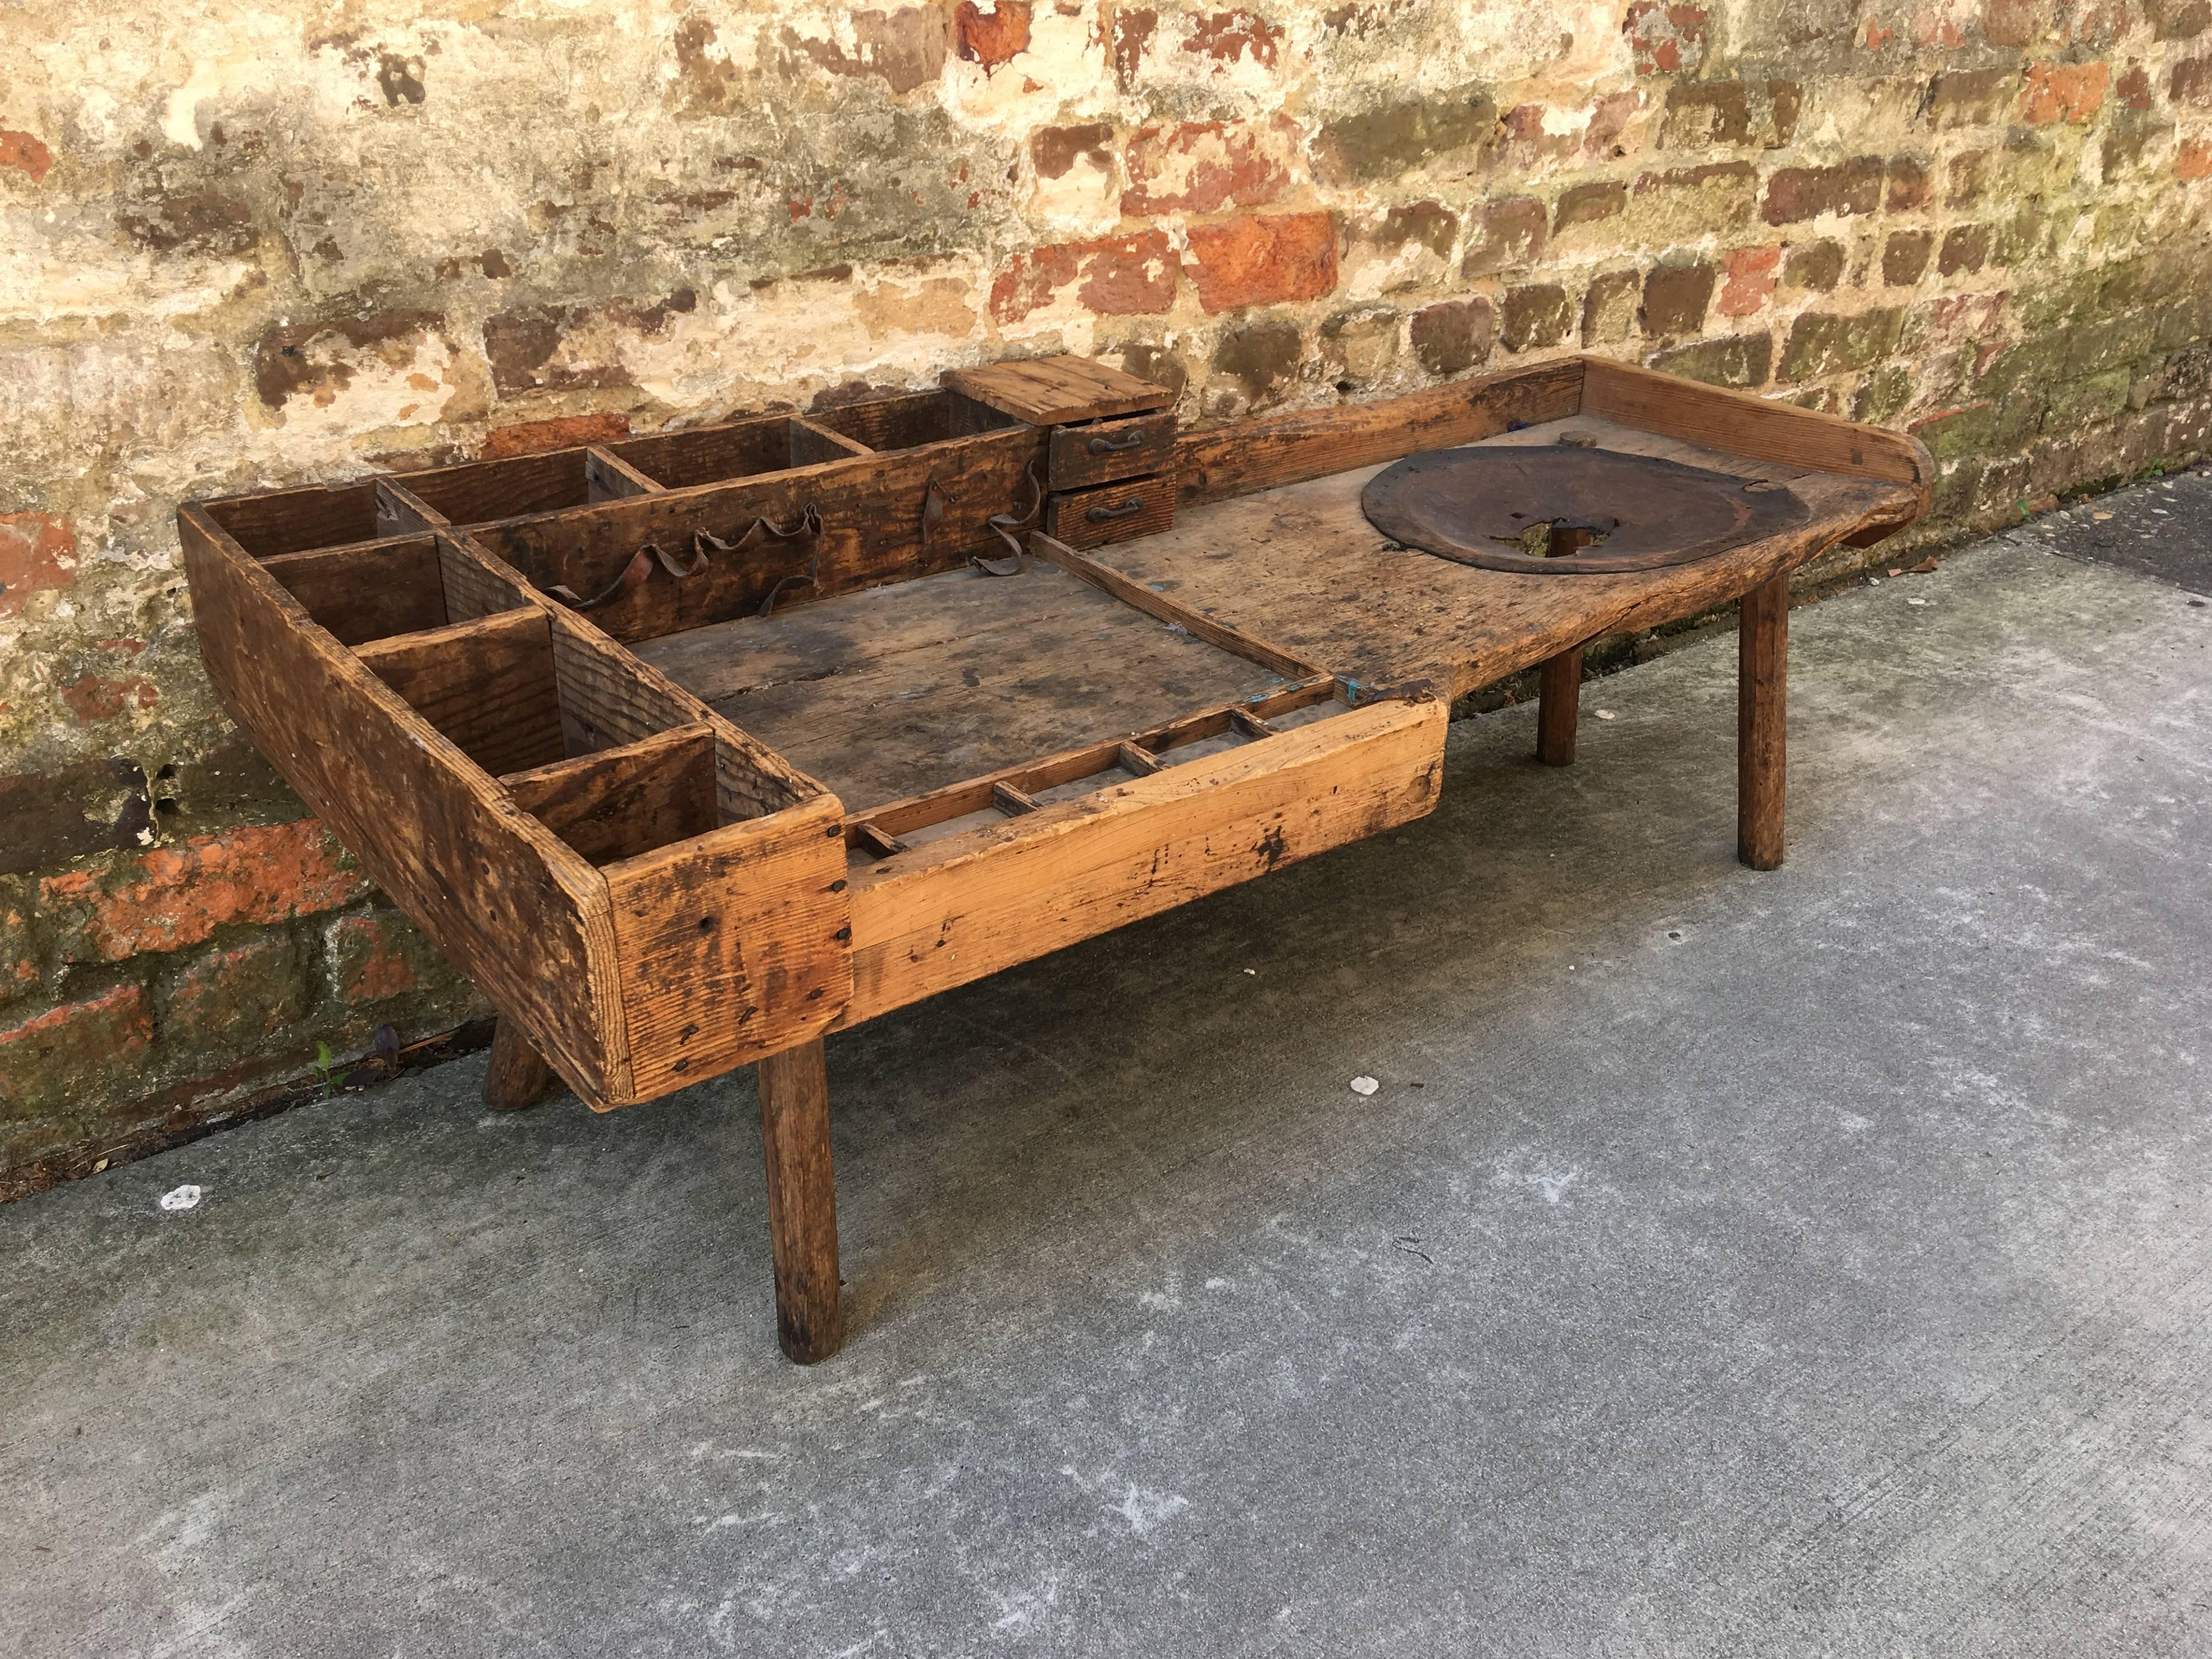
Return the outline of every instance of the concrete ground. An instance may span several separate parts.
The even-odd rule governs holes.
[[[1711,641],[1587,688],[1579,766],[1534,767],[1528,706],[1455,728],[1444,801],[1432,818],[882,1020],[830,1045],[852,1343],[814,1371],[776,1353],[750,1076],[604,1118],[567,1099],[515,1118],[479,1109],[480,1058],[207,1139],[0,1212],[0,1650],[28,1655],[1060,1654],[2201,1654],[2212,1650],[2212,612],[2180,586],[2051,554],[2208,544],[2212,480],[2199,475],[2105,501],[1794,617],[1790,862],[1763,876],[1733,860],[1733,642]],[[176,1213],[155,1200],[186,1182],[205,1196]]]

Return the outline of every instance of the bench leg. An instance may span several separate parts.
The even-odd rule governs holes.
[[[842,1334],[835,1197],[823,1044],[819,1038],[759,1060],[757,1071],[766,1170],[780,1347],[790,1359],[809,1364],[828,1359],[841,1348]]]
[[[487,1107],[499,1110],[522,1110],[538,1103],[552,1089],[555,1080],[552,1070],[515,1022],[501,1015],[496,1021],[483,1096]]]
[[[1740,611],[1738,807],[1740,860],[1754,869],[1774,870],[1784,863],[1789,591],[1787,575],[1778,575],[1743,596]]]
[[[1579,646],[1542,662],[1540,672],[1537,757],[1542,763],[1555,766],[1571,765],[1575,758],[1579,696],[1584,649]]]

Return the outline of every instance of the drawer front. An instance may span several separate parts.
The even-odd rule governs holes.
[[[1172,476],[1147,477],[1048,498],[1044,526],[1048,534],[1078,550],[1136,538],[1169,528],[1172,525],[1176,493]]]
[[[1052,490],[1073,489],[1161,472],[1171,465],[1176,423],[1173,412],[1166,411],[1086,426],[1054,428],[1049,443],[1048,480]]]
[[[1426,814],[1437,802],[1449,704],[1441,699],[1372,704],[897,854],[857,875],[851,888],[854,995],[840,1022],[848,1025]]]

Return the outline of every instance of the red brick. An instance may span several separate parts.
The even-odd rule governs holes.
[[[2049,125],[2063,122],[2083,124],[2092,119],[2105,100],[2111,82],[2110,66],[2103,63],[2075,64],[2047,61],[2029,64],[2020,101],[2020,118],[2031,125]]]
[[[2023,47],[2033,43],[2040,31],[2039,0],[1985,0],[1984,13],[1984,36],[1990,45]]]
[[[0,1004],[26,994],[40,983],[40,975],[34,942],[28,922],[27,904],[22,902],[23,886],[13,878],[0,878]]]
[[[1482,365],[1491,354],[1496,324],[1491,301],[1480,295],[1465,300],[1443,301],[1418,311],[1409,321],[1410,339],[1419,359],[1431,373],[1453,375]]]
[[[1649,338],[1662,338],[1701,333],[1715,288],[1717,274],[1713,268],[1699,260],[1679,264],[1660,264],[1646,276],[1638,319],[1639,330]]]
[[[1626,11],[1622,30],[1631,43],[1636,74],[1639,75],[1693,73],[1702,65],[1709,40],[1708,14],[1704,7],[1659,0],[1634,0]]]
[[[60,696],[82,726],[118,716],[128,710],[148,711],[159,702],[159,690],[152,682],[142,677],[112,678],[88,675],[60,687]]]
[[[1892,159],[1887,168],[1887,210],[1894,212],[1911,210],[1927,205],[1934,193],[1933,176],[1928,166],[1915,158],[1901,155]]]
[[[2183,181],[2192,182],[2212,177],[2212,140],[2197,140],[2182,144],[2178,151],[2175,165],[2176,175]]]
[[[1183,52],[1211,57],[1224,67],[1234,64],[1242,55],[1249,54],[1254,64],[1271,70],[1277,67],[1280,46],[1286,30],[1249,10],[1235,9],[1195,17],[1191,33],[1182,44]]]
[[[1029,146],[1034,166],[1041,178],[1054,179],[1064,177],[1072,170],[1078,157],[1084,157],[1099,172],[1111,172],[1112,155],[1109,146],[1115,131],[1110,123],[1097,123],[1073,126],[1042,128],[1031,135]]]
[[[1626,206],[1628,187],[1621,182],[1593,182],[1571,186],[1561,194],[1555,208],[1553,235],[1573,226],[1598,222],[1620,214]]]
[[[39,513],[0,514],[0,618],[21,613],[32,592],[62,588],[74,581],[77,563],[76,537],[66,518]]]
[[[255,1046],[301,1018],[306,1010],[305,985],[294,942],[289,934],[275,932],[230,949],[212,951],[190,964],[171,988],[164,1005],[162,1024],[165,1042],[184,1046],[197,1053]]]
[[[1948,71],[1936,75],[1932,80],[1925,112],[1931,125],[1939,130],[1990,123],[2001,119],[2002,107],[2014,84],[2016,72],[2001,66],[1977,70]]]
[[[1205,310],[1217,313],[1251,306],[1314,299],[1332,292],[1337,283],[1336,231],[1332,216],[1325,212],[1247,217],[1188,231],[1189,269]]]
[[[1170,310],[1176,295],[1176,264],[1165,233],[1149,232],[1131,237],[1103,239],[1036,247],[1015,257],[994,281],[990,301],[991,314],[1002,325],[1014,324],[1053,304],[1061,290],[1078,283],[1077,298],[1088,309],[1099,315],[1158,314]]]
[[[2114,87],[2114,94],[2127,109],[2145,112],[2153,106],[2154,100],[2149,76],[2141,64],[2132,64]]]
[[[1990,236],[1986,226],[1966,224],[1955,226],[1947,232],[1938,254],[1938,274],[1947,277],[1962,271],[1978,272],[1987,262]]]
[[[377,910],[339,918],[325,929],[331,982],[339,1000],[349,1005],[374,1003],[420,990],[439,976],[441,960],[434,946],[397,911]]]
[[[2172,67],[2168,87],[2168,94],[2173,103],[2212,108],[2212,55],[2179,62]]]
[[[487,434],[481,450],[483,459],[495,459],[625,440],[630,433],[629,416],[622,412],[603,412],[515,423],[495,428]]]
[[[79,872],[46,878],[40,884],[40,902],[63,938],[66,959],[121,960],[143,951],[175,950],[204,941],[217,928],[234,923],[273,923],[337,907],[365,895],[370,886],[365,876],[341,864],[341,849],[316,819],[274,826],[240,828],[149,851],[114,872]]]
[[[1776,288],[1783,249],[1777,245],[1734,250],[1726,255],[1725,281],[1717,301],[1717,309],[1723,316],[1742,317],[1754,314],[1769,302]]]
[[[13,168],[21,172],[34,184],[42,183],[52,166],[52,154],[47,145],[33,135],[24,131],[0,129],[0,168]]]
[[[1863,156],[1829,167],[1780,168],[1769,179],[1764,215],[1767,223],[1778,225],[1811,220],[1826,214],[1869,214],[1880,207],[1887,169],[1880,156]]]
[[[151,1043],[152,1028],[145,991],[131,983],[88,999],[52,1008],[0,1032],[0,1116],[79,1112],[120,1073],[135,1070]]]
[[[1547,231],[1547,212],[1542,202],[1532,198],[1516,198],[1482,204],[1462,264],[1462,276],[1472,277],[1533,263],[1542,254]]]
[[[1131,138],[1124,155],[1130,185],[1121,200],[1123,215],[1136,217],[1166,212],[1213,213],[1232,207],[1257,208],[1279,199],[1291,184],[1290,163],[1298,142],[1299,128],[1288,117],[1279,117],[1265,124],[1191,123],[1143,128]]]
[[[988,14],[969,0],[961,0],[954,13],[955,49],[961,60],[980,63],[988,73],[1029,48],[1032,7],[1023,0],[1002,0]]]
[[[1885,244],[1882,260],[1883,281],[1890,286],[1911,286],[1923,276],[1929,258],[1933,240],[1933,231],[1923,229],[1892,231]]]

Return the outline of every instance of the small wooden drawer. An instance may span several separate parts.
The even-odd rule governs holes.
[[[1164,471],[1171,463],[1176,423],[1172,411],[1162,411],[1116,421],[1053,429],[1049,439],[1048,482],[1053,490],[1073,489]]]
[[[1153,534],[1172,526],[1176,493],[1173,476],[1156,476],[1048,498],[1044,520],[1045,532],[1069,546],[1080,550]]]

